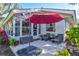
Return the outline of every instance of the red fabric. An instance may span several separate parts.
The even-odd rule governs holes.
[[[2,39],[7,40],[8,38],[8,36],[4,30],[0,28],[0,35],[4,38]]]
[[[60,16],[60,15],[56,13],[51,13],[53,14],[35,14],[30,17],[29,20],[31,23],[40,24],[46,24],[55,23],[60,21],[64,19],[64,18]]]

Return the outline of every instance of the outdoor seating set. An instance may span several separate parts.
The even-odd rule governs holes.
[[[42,51],[42,49],[34,46],[30,44],[32,43],[31,42],[38,40],[49,41],[57,43],[59,43],[63,42],[63,34],[53,35],[55,34],[46,33],[48,34],[41,35],[37,38],[39,39],[33,39],[33,36],[30,36],[30,35],[26,37],[20,37],[20,44],[24,44],[29,43],[30,45],[24,48],[17,51],[16,53],[20,56],[35,56],[40,55],[40,54]]]
[[[38,38],[36,39],[32,38],[34,37],[30,35],[25,37],[20,37],[19,43],[21,44],[25,44],[31,42],[38,40],[40,39]]]
[[[59,43],[63,42],[64,36],[63,34],[56,34],[58,35],[48,33],[46,34],[40,35],[40,39],[45,41],[49,41],[48,40],[54,43]]]
[[[33,36],[24,37],[20,37],[20,44],[24,44],[38,40],[49,41],[51,41],[53,43],[59,43],[63,42],[64,37],[63,39],[64,35],[62,34],[58,34],[58,35],[47,33],[48,34],[43,34],[38,37],[37,39],[33,39]]]

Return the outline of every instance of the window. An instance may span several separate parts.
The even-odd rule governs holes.
[[[41,25],[39,23],[39,34],[41,34]]]
[[[29,27],[29,22],[26,22],[22,21],[22,26],[25,27]]]
[[[28,27],[22,27],[22,35],[29,35],[30,33],[29,34],[30,30]]]
[[[16,27],[20,26],[20,20],[18,19],[15,20],[15,25]]]
[[[15,19],[15,36],[20,36],[20,21],[17,17],[17,19]]]
[[[20,27],[15,27],[15,36],[20,36]]]
[[[31,23],[28,22],[28,21],[20,21],[21,19],[16,17],[15,20],[12,23],[10,28],[8,24],[6,25],[5,30],[6,30],[7,34],[12,35],[13,36],[14,35],[14,36],[21,36],[21,35],[24,36],[24,35],[28,35],[31,34]],[[14,22],[14,23],[13,23]]]
[[[46,24],[46,31],[50,31],[55,32],[55,24]]]
[[[31,24],[27,21],[22,21],[22,35],[27,35],[31,34]]]
[[[37,35],[37,24],[33,24],[33,34],[34,36]]]

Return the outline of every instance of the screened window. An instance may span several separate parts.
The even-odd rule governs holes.
[[[15,19],[15,36],[20,36],[20,21],[17,17],[17,19]]]
[[[55,32],[55,24],[46,24],[46,31],[50,31]]]
[[[22,21],[22,35],[27,35],[31,34],[31,24],[27,21]]]

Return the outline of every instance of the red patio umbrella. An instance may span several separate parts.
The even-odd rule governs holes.
[[[48,14],[33,14],[29,19],[30,22],[36,24],[49,24],[58,22],[64,19],[60,14],[56,13],[52,13]]]
[[[58,22],[64,19],[60,14],[56,13],[51,13],[47,14],[34,14],[27,20],[30,22],[36,24],[49,24]],[[30,47],[30,43],[29,41],[29,45]]]

